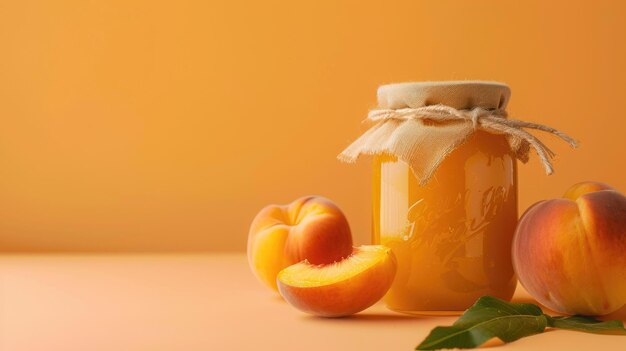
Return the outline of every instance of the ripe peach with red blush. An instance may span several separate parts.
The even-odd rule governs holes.
[[[565,193],[565,198],[542,201],[529,208],[520,220],[514,237],[512,254],[514,267],[520,281],[529,293],[542,304],[551,309],[567,314],[602,315],[616,311],[626,304],[626,197],[606,184],[595,182],[577,183]]]
[[[287,205],[271,205],[264,208],[257,214],[252,223],[249,232],[247,250],[248,259],[251,269],[260,280],[268,286],[277,291],[276,278],[281,270],[289,266],[305,260],[313,264],[330,264],[352,254],[352,236],[347,220],[342,211],[331,201],[321,196],[307,196],[296,200]]]

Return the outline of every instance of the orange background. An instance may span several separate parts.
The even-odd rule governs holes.
[[[589,179],[605,181],[625,191],[626,114],[621,106],[626,95],[626,4],[619,1],[440,1],[265,1],[181,1],[162,3],[151,1],[4,1],[0,7],[0,251],[147,251],[244,250],[248,225],[257,211],[267,203],[285,203],[305,194],[321,194],[333,199],[344,209],[352,225],[356,244],[370,240],[370,163],[366,159],[355,166],[340,164],[334,156],[363,130],[360,122],[375,103],[376,87],[381,84],[404,81],[479,79],[507,82],[513,90],[509,111],[513,117],[546,124],[563,130],[581,140],[581,148],[573,152],[553,137],[543,136],[559,155],[554,176],[546,177],[536,157],[520,169],[520,209],[540,199],[558,196],[572,183]]]

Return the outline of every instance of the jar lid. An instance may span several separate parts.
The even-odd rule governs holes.
[[[480,81],[444,81],[440,82],[415,82],[388,84],[380,86],[377,91],[378,107],[384,109],[415,108],[432,105],[443,104],[458,109],[471,109],[477,107],[488,109],[505,109],[508,103],[511,92],[509,87],[504,83]]]

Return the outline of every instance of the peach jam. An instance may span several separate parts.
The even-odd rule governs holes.
[[[389,246],[397,258],[398,267],[395,279],[384,300],[390,309],[402,312],[424,314],[453,314],[468,308],[481,296],[489,294],[509,301],[517,284],[511,261],[511,244],[517,220],[517,187],[516,160],[504,135],[476,131],[442,161],[429,181],[422,186],[407,164],[393,156],[379,155],[374,157],[373,172],[373,243]],[[445,95],[434,91],[430,97],[431,103],[457,104],[456,108],[471,108],[476,101],[471,95],[466,99],[453,97],[453,101],[445,101],[455,94],[454,85]],[[392,103],[398,108],[415,96],[410,87],[382,96],[379,89],[379,104]],[[495,102],[502,104],[502,100],[496,97]]]

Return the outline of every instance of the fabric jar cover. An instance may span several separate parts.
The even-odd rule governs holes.
[[[527,132],[524,128],[540,130],[557,135],[573,147],[577,146],[576,141],[558,130],[542,125],[507,118],[506,108],[511,94],[509,87],[505,84],[493,82],[471,81],[400,83],[380,86],[378,90],[378,109],[370,111],[367,120],[375,124],[338,155],[339,160],[350,163],[354,162],[362,155],[378,155],[385,154],[394,156],[408,164],[421,185],[426,184],[442,161],[453,151],[462,144],[477,130],[504,135],[517,159],[527,163],[531,146],[537,152],[548,174],[553,172],[551,160],[556,155],[535,136]]]

